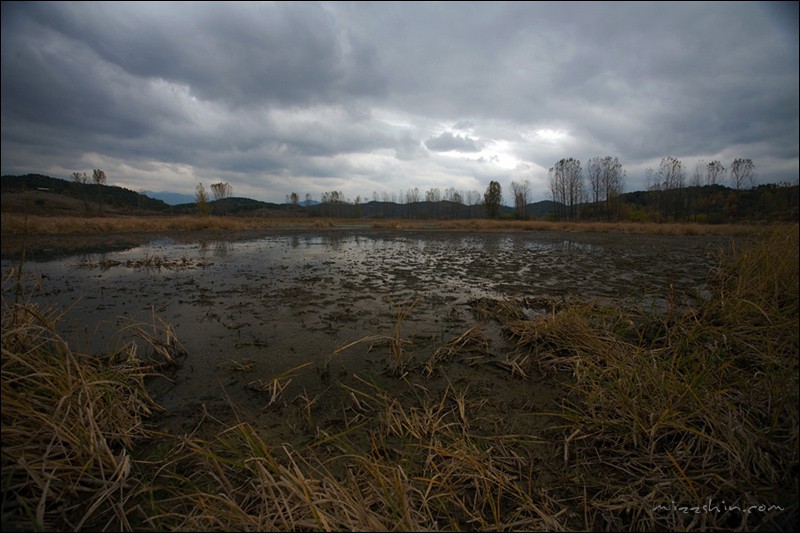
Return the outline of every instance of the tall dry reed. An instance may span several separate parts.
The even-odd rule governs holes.
[[[571,399],[560,416],[566,421],[560,432],[563,440],[564,482],[583,502],[589,528],[694,530],[699,529],[787,529],[797,519],[798,407],[798,234],[797,226],[779,231],[744,247],[733,246],[720,254],[720,266],[710,281],[711,296],[697,308],[674,307],[665,315],[630,315],[617,310],[579,303],[562,312],[507,324],[508,332],[546,368],[564,370],[570,375]]]

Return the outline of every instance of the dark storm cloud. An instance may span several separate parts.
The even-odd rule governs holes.
[[[698,159],[745,157],[755,160],[762,180],[797,180],[798,162],[798,48],[796,3],[400,2],[313,3],[151,2],[2,2],[2,173],[51,172],[67,178],[70,171],[106,165],[110,179],[153,190],[152,182],[190,192],[198,180],[221,175],[235,177],[238,191],[267,199],[260,191],[302,184],[316,194],[351,181],[353,187],[395,191],[407,185],[472,188],[493,175],[508,181],[528,177],[546,194],[547,169],[562,157],[618,156],[629,171],[629,189],[642,187],[641,170],[672,154],[692,168]]]
[[[347,34],[338,32],[331,16],[314,3],[288,2],[275,4],[214,2],[165,4],[158,2],[91,3],[91,10],[81,3],[57,3],[34,3],[27,13],[32,22],[60,33],[65,38],[81,43],[100,59],[136,77],[161,79],[188,86],[196,96],[237,106],[265,102],[279,102],[292,105],[313,102],[338,101],[342,95],[357,96],[381,92],[381,77],[372,66],[369,47],[359,46],[351,54]]]

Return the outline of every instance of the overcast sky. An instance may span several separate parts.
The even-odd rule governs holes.
[[[186,2],[3,2],[2,10],[2,174],[40,173],[71,180],[71,172],[104,169],[109,183],[131,189],[193,194],[197,183],[229,182],[234,195],[281,203],[291,191],[319,199],[322,192],[340,190],[349,198],[366,200],[414,188],[484,192],[490,180],[499,181],[509,202],[511,181],[530,180],[533,202],[549,198],[549,169],[561,158],[618,157],[626,172],[625,191],[646,189],[645,168],[657,169],[666,155],[680,159],[690,177],[699,162],[721,161],[727,168],[736,157],[753,159],[760,184],[798,180],[798,3],[738,2],[693,3],[519,2],[194,3]]]

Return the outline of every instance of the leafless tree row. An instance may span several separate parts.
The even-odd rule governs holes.
[[[585,198],[586,190],[583,177],[583,173],[580,161],[573,158],[559,160],[549,171],[552,199],[556,207],[556,219],[561,220],[577,220],[580,214],[579,207]]]
[[[685,217],[687,206],[691,202],[690,194],[686,188],[686,171],[682,162],[678,159],[671,156],[662,159],[657,172],[650,168],[644,170],[649,190],[663,192],[661,204],[659,208],[665,218],[681,219]],[[689,185],[693,187],[722,185],[728,172],[727,168],[718,160],[706,163],[701,160],[696,163],[694,172],[689,181]],[[730,183],[738,193],[744,185],[754,186],[756,177],[755,165],[751,159],[737,158],[732,163],[730,169]]]

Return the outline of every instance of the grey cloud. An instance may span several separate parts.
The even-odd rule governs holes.
[[[478,152],[482,150],[481,142],[465,136],[454,135],[450,132],[444,132],[438,136],[427,139],[424,144],[429,150],[439,152],[453,151],[466,152]]]
[[[405,161],[410,161],[426,157],[427,155],[426,151],[424,150],[420,141],[414,137],[409,135],[399,137],[395,146],[395,156],[398,160]]]
[[[342,95],[360,95],[381,94],[384,84],[373,64],[373,55],[368,46],[337,30],[334,19],[318,4],[289,2],[272,4],[219,2],[197,3],[156,3],[122,2],[93,4],[45,3],[31,7],[26,14],[37,23],[89,48],[101,59],[135,76],[147,78],[159,78],[187,85],[200,98],[224,102],[237,106],[263,102],[279,102],[293,104],[327,102],[340,99]]]

